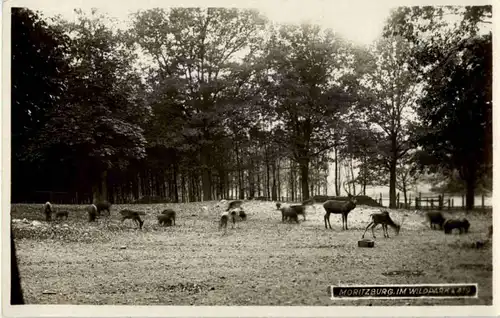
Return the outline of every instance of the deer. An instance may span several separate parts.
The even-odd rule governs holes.
[[[281,207],[282,217],[282,222],[285,222],[285,220],[294,221],[298,224],[299,223],[297,210],[296,206],[283,206],[285,207]],[[304,206],[298,205],[298,207],[302,207]]]
[[[430,228],[433,229],[435,228],[434,225],[438,225],[441,230],[443,229],[443,225],[445,221],[445,219],[442,214],[441,212],[430,211],[426,213],[426,216],[430,223]]]
[[[172,224],[172,219],[169,215],[161,214],[157,216],[159,225],[167,226],[171,226]]]
[[[344,188],[348,195],[348,201],[346,202],[343,201],[329,200],[324,203],[323,206],[326,212],[325,217],[324,215],[325,228],[328,229],[327,225],[327,221],[330,229],[332,229],[330,222],[330,214],[342,214],[342,228],[344,231],[344,222],[345,224],[345,230],[348,230],[347,223],[348,214],[356,207],[356,198],[352,196],[349,192],[345,187],[346,182],[344,182]]]
[[[229,213],[225,211],[226,212],[221,213],[221,215],[219,223],[219,229],[220,231],[223,227],[225,232],[226,232],[227,228],[228,219],[229,217]]]
[[[140,219],[140,214],[139,212],[127,209],[125,209],[118,212],[122,215],[122,219],[121,222],[123,223],[126,219],[130,219],[134,221],[139,227],[141,230],[144,223],[144,221]]]
[[[453,229],[459,229],[459,234],[466,233],[468,233],[469,227],[470,229],[470,224],[467,219],[464,218],[459,220],[457,219],[449,219],[445,221],[443,225],[444,233],[447,234],[451,234]]]
[[[97,215],[100,216],[102,211],[107,211],[107,215],[109,216],[110,214],[111,204],[107,201],[103,200],[105,201],[95,202],[94,205],[96,206],[97,210]]]
[[[97,215],[97,208],[95,204],[92,204],[86,208],[88,215],[88,220],[89,222],[93,222],[96,221]]]
[[[170,219],[172,222],[174,226],[175,224],[176,212],[174,210],[170,209],[166,209],[160,214],[165,215],[166,215],[168,219]]]
[[[45,216],[47,222],[51,221],[53,210],[52,205],[48,200],[44,205],[43,212]]]
[[[374,232],[374,228],[381,224],[383,229],[384,237],[385,237],[389,238],[388,229],[387,231],[387,226],[391,226],[396,231],[396,235],[398,235],[401,227],[402,226],[395,223],[394,223],[390,216],[388,210],[384,210],[380,213],[374,213],[370,215],[371,219],[371,221],[366,228],[362,236],[363,239],[367,230],[371,227],[372,231],[372,234],[373,238],[376,238]]]
[[[243,203],[243,201],[241,200],[238,200],[230,202],[226,210],[227,211],[233,210],[234,209],[241,208],[241,207]]]

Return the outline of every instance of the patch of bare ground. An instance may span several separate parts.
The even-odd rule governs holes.
[[[319,204],[317,211],[309,209],[306,221],[299,224],[282,223],[280,213],[272,202],[251,201],[243,204],[248,216],[248,221],[238,223],[235,229],[228,225],[227,234],[218,230],[219,211],[214,203],[121,205],[112,207],[111,217],[98,220],[95,224],[88,224],[83,206],[54,206],[70,211],[68,220],[47,224],[43,219],[39,205],[12,205],[12,218],[19,220],[12,224],[17,244],[22,286],[28,304],[189,305],[409,305],[492,305],[492,252],[491,243],[479,248],[471,248],[469,243],[486,239],[488,226],[492,224],[491,214],[473,212],[468,216],[471,226],[469,233],[464,235],[446,235],[441,231],[431,230],[421,214],[407,211],[391,211],[394,221],[400,224],[404,213],[408,214],[398,237],[389,229],[390,238],[383,238],[381,227],[376,228],[375,248],[358,248],[357,243],[370,220],[369,215],[379,209],[363,206],[358,207],[349,214],[349,231],[341,230],[341,215],[331,215],[332,230],[325,229],[323,221],[324,210]],[[479,297],[474,299],[332,300],[326,290],[329,285],[400,284],[414,284],[419,283],[478,283]],[[146,212],[143,230],[138,230],[130,219],[121,224],[118,211],[125,208]],[[166,208],[172,208],[177,211],[176,226],[160,227],[155,216]],[[207,212],[201,208],[203,204],[209,207]],[[41,221],[33,226],[32,220]],[[366,237],[372,238],[369,230]]]

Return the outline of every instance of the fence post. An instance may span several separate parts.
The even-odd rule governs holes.
[[[462,209],[464,209],[465,205],[464,199],[464,195],[461,196],[462,200]]]
[[[382,207],[382,193],[380,193],[379,196],[379,203]]]
[[[485,209],[485,205],[484,200],[485,202],[485,197],[483,193],[482,195],[482,202],[481,200],[482,204],[482,209],[484,210]]]
[[[452,199],[448,198],[448,210],[450,210],[451,206],[451,200]]]
[[[431,198],[431,202],[430,200],[431,204],[431,209],[434,209],[434,198]]]
[[[438,202],[439,210],[442,210],[443,209],[444,199],[444,195],[441,195],[441,193],[438,197]]]
[[[454,206],[454,198],[451,199],[451,205],[453,209]]]

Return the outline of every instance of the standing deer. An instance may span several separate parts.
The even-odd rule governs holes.
[[[175,225],[176,213],[174,210],[170,209],[166,209],[160,214],[165,215],[170,219],[173,224],[174,225]]]
[[[122,216],[122,224],[126,219],[130,219],[134,221],[139,227],[141,230],[144,222],[140,217],[140,213],[139,212],[126,209],[123,210],[121,210],[120,213]]]
[[[324,215],[325,228],[328,229],[327,222],[330,229],[332,229],[330,222],[330,214],[342,214],[342,227],[344,231],[344,223],[345,225],[345,230],[348,230],[347,223],[347,219],[348,215],[356,206],[356,198],[349,193],[345,187],[346,182],[344,182],[344,188],[348,194],[348,202],[341,201],[329,200],[324,203],[323,206],[326,212],[325,217]]]
[[[387,226],[390,226],[395,229],[396,233],[398,236],[401,226],[402,225],[398,225],[391,219],[388,211],[385,210],[380,213],[374,213],[370,215],[370,216],[372,220],[368,225],[365,230],[365,231],[362,236],[363,239],[367,230],[371,227],[372,231],[372,234],[373,238],[376,238],[374,232],[374,228],[380,224],[382,225],[384,236],[385,237],[389,238],[389,236]]]
[[[221,215],[219,223],[219,229],[220,231],[223,227],[225,233],[227,229],[227,226],[229,214],[226,210],[225,212],[221,213]]]
[[[303,208],[304,207],[300,205],[297,205],[293,206],[285,206],[280,208],[280,209],[282,213],[282,222],[285,222],[285,220],[294,221],[298,224],[299,223],[297,210],[298,208],[296,207],[301,207]]]
[[[88,220],[89,222],[93,222],[96,221],[97,215],[97,208],[95,204],[92,204],[86,208],[88,215]]]
[[[439,227],[442,231],[443,227],[443,223],[444,224],[446,220],[443,216],[441,212],[434,211],[430,211],[426,213],[426,216],[430,223],[430,228],[433,229],[435,228],[435,225],[439,226]]]
[[[52,217],[53,210],[52,205],[51,203],[47,201],[44,205],[43,213],[44,213],[46,220],[47,221],[51,221]]]
[[[105,201],[102,201],[94,203],[97,209],[97,215],[100,216],[102,211],[107,211],[107,215],[109,216],[110,214],[111,204],[107,201],[103,200]]]

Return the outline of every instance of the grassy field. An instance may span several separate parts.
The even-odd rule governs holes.
[[[238,224],[234,230],[229,225],[226,235],[218,231],[218,219],[220,211],[215,208],[215,202],[205,202],[210,211],[202,212],[202,203],[135,205],[117,205],[112,207],[111,217],[98,220],[95,224],[87,223],[83,206],[55,206],[56,210],[66,209],[71,212],[68,220],[47,224],[43,219],[40,205],[12,204],[12,219],[40,220],[37,226],[17,220],[13,224],[23,288],[27,304],[185,305],[406,305],[492,305],[492,252],[491,243],[480,249],[468,247],[471,242],[486,238],[488,226],[492,224],[491,213],[473,212],[467,216],[471,224],[470,233],[463,235],[446,235],[441,231],[431,230],[421,214],[411,211],[394,211],[390,213],[398,224],[407,213],[401,232],[397,237],[389,227],[390,238],[383,238],[381,227],[376,228],[375,248],[358,248],[357,243],[369,221],[369,214],[379,210],[360,205],[349,214],[349,231],[342,231],[340,215],[331,215],[332,230],[325,230],[323,219],[324,211],[319,203],[316,211],[310,210],[306,221],[299,224],[282,223],[280,214],[271,202],[250,201],[243,204],[249,219]],[[478,283],[479,297],[475,299],[331,300],[327,292],[328,285],[347,284],[403,284],[408,283]],[[117,211],[126,207],[146,212],[144,228],[139,231],[130,219],[121,224]],[[155,214],[168,207],[177,210],[177,225],[172,227],[158,227]]]

